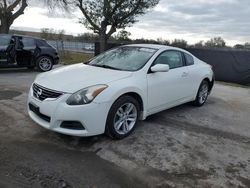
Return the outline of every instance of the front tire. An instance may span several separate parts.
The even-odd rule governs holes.
[[[50,71],[53,67],[53,61],[50,57],[46,56],[41,56],[43,57],[38,58],[36,62],[37,67],[40,72],[45,72]]]
[[[135,129],[137,125],[139,117],[140,110],[138,101],[132,97],[130,96],[122,96],[113,104],[109,112],[106,124],[106,127],[105,134],[114,139],[122,139],[130,135]]]
[[[209,85],[208,81],[205,80],[204,79],[200,85],[195,101],[193,103],[194,106],[200,107],[204,105],[207,100],[209,93]]]

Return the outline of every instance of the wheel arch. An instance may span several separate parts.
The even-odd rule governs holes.
[[[138,101],[140,109],[140,119],[144,119],[144,113],[145,105],[142,97],[139,93],[134,91],[129,91],[131,92],[126,92],[122,94],[118,95],[120,96],[116,98],[114,102],[118,100],[120,98],[124,96],[130,96],[134,98],[134,99]]]
[[[211,79],[210,81],[209,77],[205,77],[202,81],[207,81],[209,85],[209,91],[210,93],[212,89],[214,84],[214,79]]]

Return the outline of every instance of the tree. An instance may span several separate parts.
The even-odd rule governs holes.
[[[244,47],[247,49],[250,49],[250,42],[246,42],[248,43],[245,43]]]
[[[213,47],[217,48],[221,48],[226,47],[226,42],[220,37],[216,37],[211,39],[205,43],[205,47],[213,48]]]
[[[9,33],[10,26],[13,24],[14,20],[18,18],[19,16],[23,14],[25,9],[28,5],[27,4],[27,0],[0,0],[0,33]]]
[[[57,33],[54,29],[50,28],[42,28],[41,31],[40,37],[47,40],[53,40],[57,39],[56,34],[57,36]]]
[[[57,39],[60,40],[64,40],[65,32],[65,30],[59,30],[57,35]]]
[[[159,2],[159,0],[125,0],[127,1],[121,0],[54,0],[55,4],[59,1],[64,3],[69,6],[73,6],[79,8],[83,16],[83,18],[79,21],[82,23],[89,29],[95,33],[99,35],[100,47],[100,51],[103,52],[106,48],[107,44],[107,40],[119,29],[124,29],[130,26],[136,22],[138,16],[144,14],[151,8],[155,7]]]
[[[119,31],[117,35],[114,36],[115,41],[116,40],[123,41],[130,41],[129,37],[131,36],[131,33],[125,30],[120,30],[122,31]]]
[[[238,44],[234,45],[234,48],[237,49],[244,49],[245,47],[245,46],[241,44]]]
[[[194,44],[194,47],[197,48],[203,48],[204,46],[204,41],[202,40],[203,41],[199,41],[199,42]]]
[[[186,48],[188,45],[187,41],[186,41],[182,39],[174,39],[171,44],[171,46],[173,46],[181,48]]]
[[[170,45],[170,41],[168,40],[164,40],[164,39],[160,37],[161,38],[157,38],[156,40],[158,44],[166,45]]]

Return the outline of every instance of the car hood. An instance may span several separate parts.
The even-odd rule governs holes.
[[[48,72],[38,75],[35,81],[35,83],[47,88],[58,91],[70,93],[73,93],[81,89],[91,86],[99,84],[107,84],[113,81],[115,81],[131,76],[132,74],[131,72],[121,71],[114,70],[91,66],[82,64],[79,64],[58,68]]]

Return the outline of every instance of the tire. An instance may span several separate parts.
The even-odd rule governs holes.
[[[195,101],[193,101],[193,105],[199,107],[203,106],[207,100],[209,93],[209,85],[208,81],[204,80],[203,79],[202,83],[201,83],[198,91],[197,94]]]
[[[51,58],[47,56],[42,56],[38,58],[36,62],[36,65],[39,71],[41,72],[45,72],[50,71],[53,67],[53,62],[52,58]]]
[[[130,96],[125,95],[121,97],[112,105],[107,118],[105,133],[108,136],[114,139],[122,139],[130,135],[135,129],[137,125],[139,117],[140,111],[140,109],[139,104],[137,100]]]

